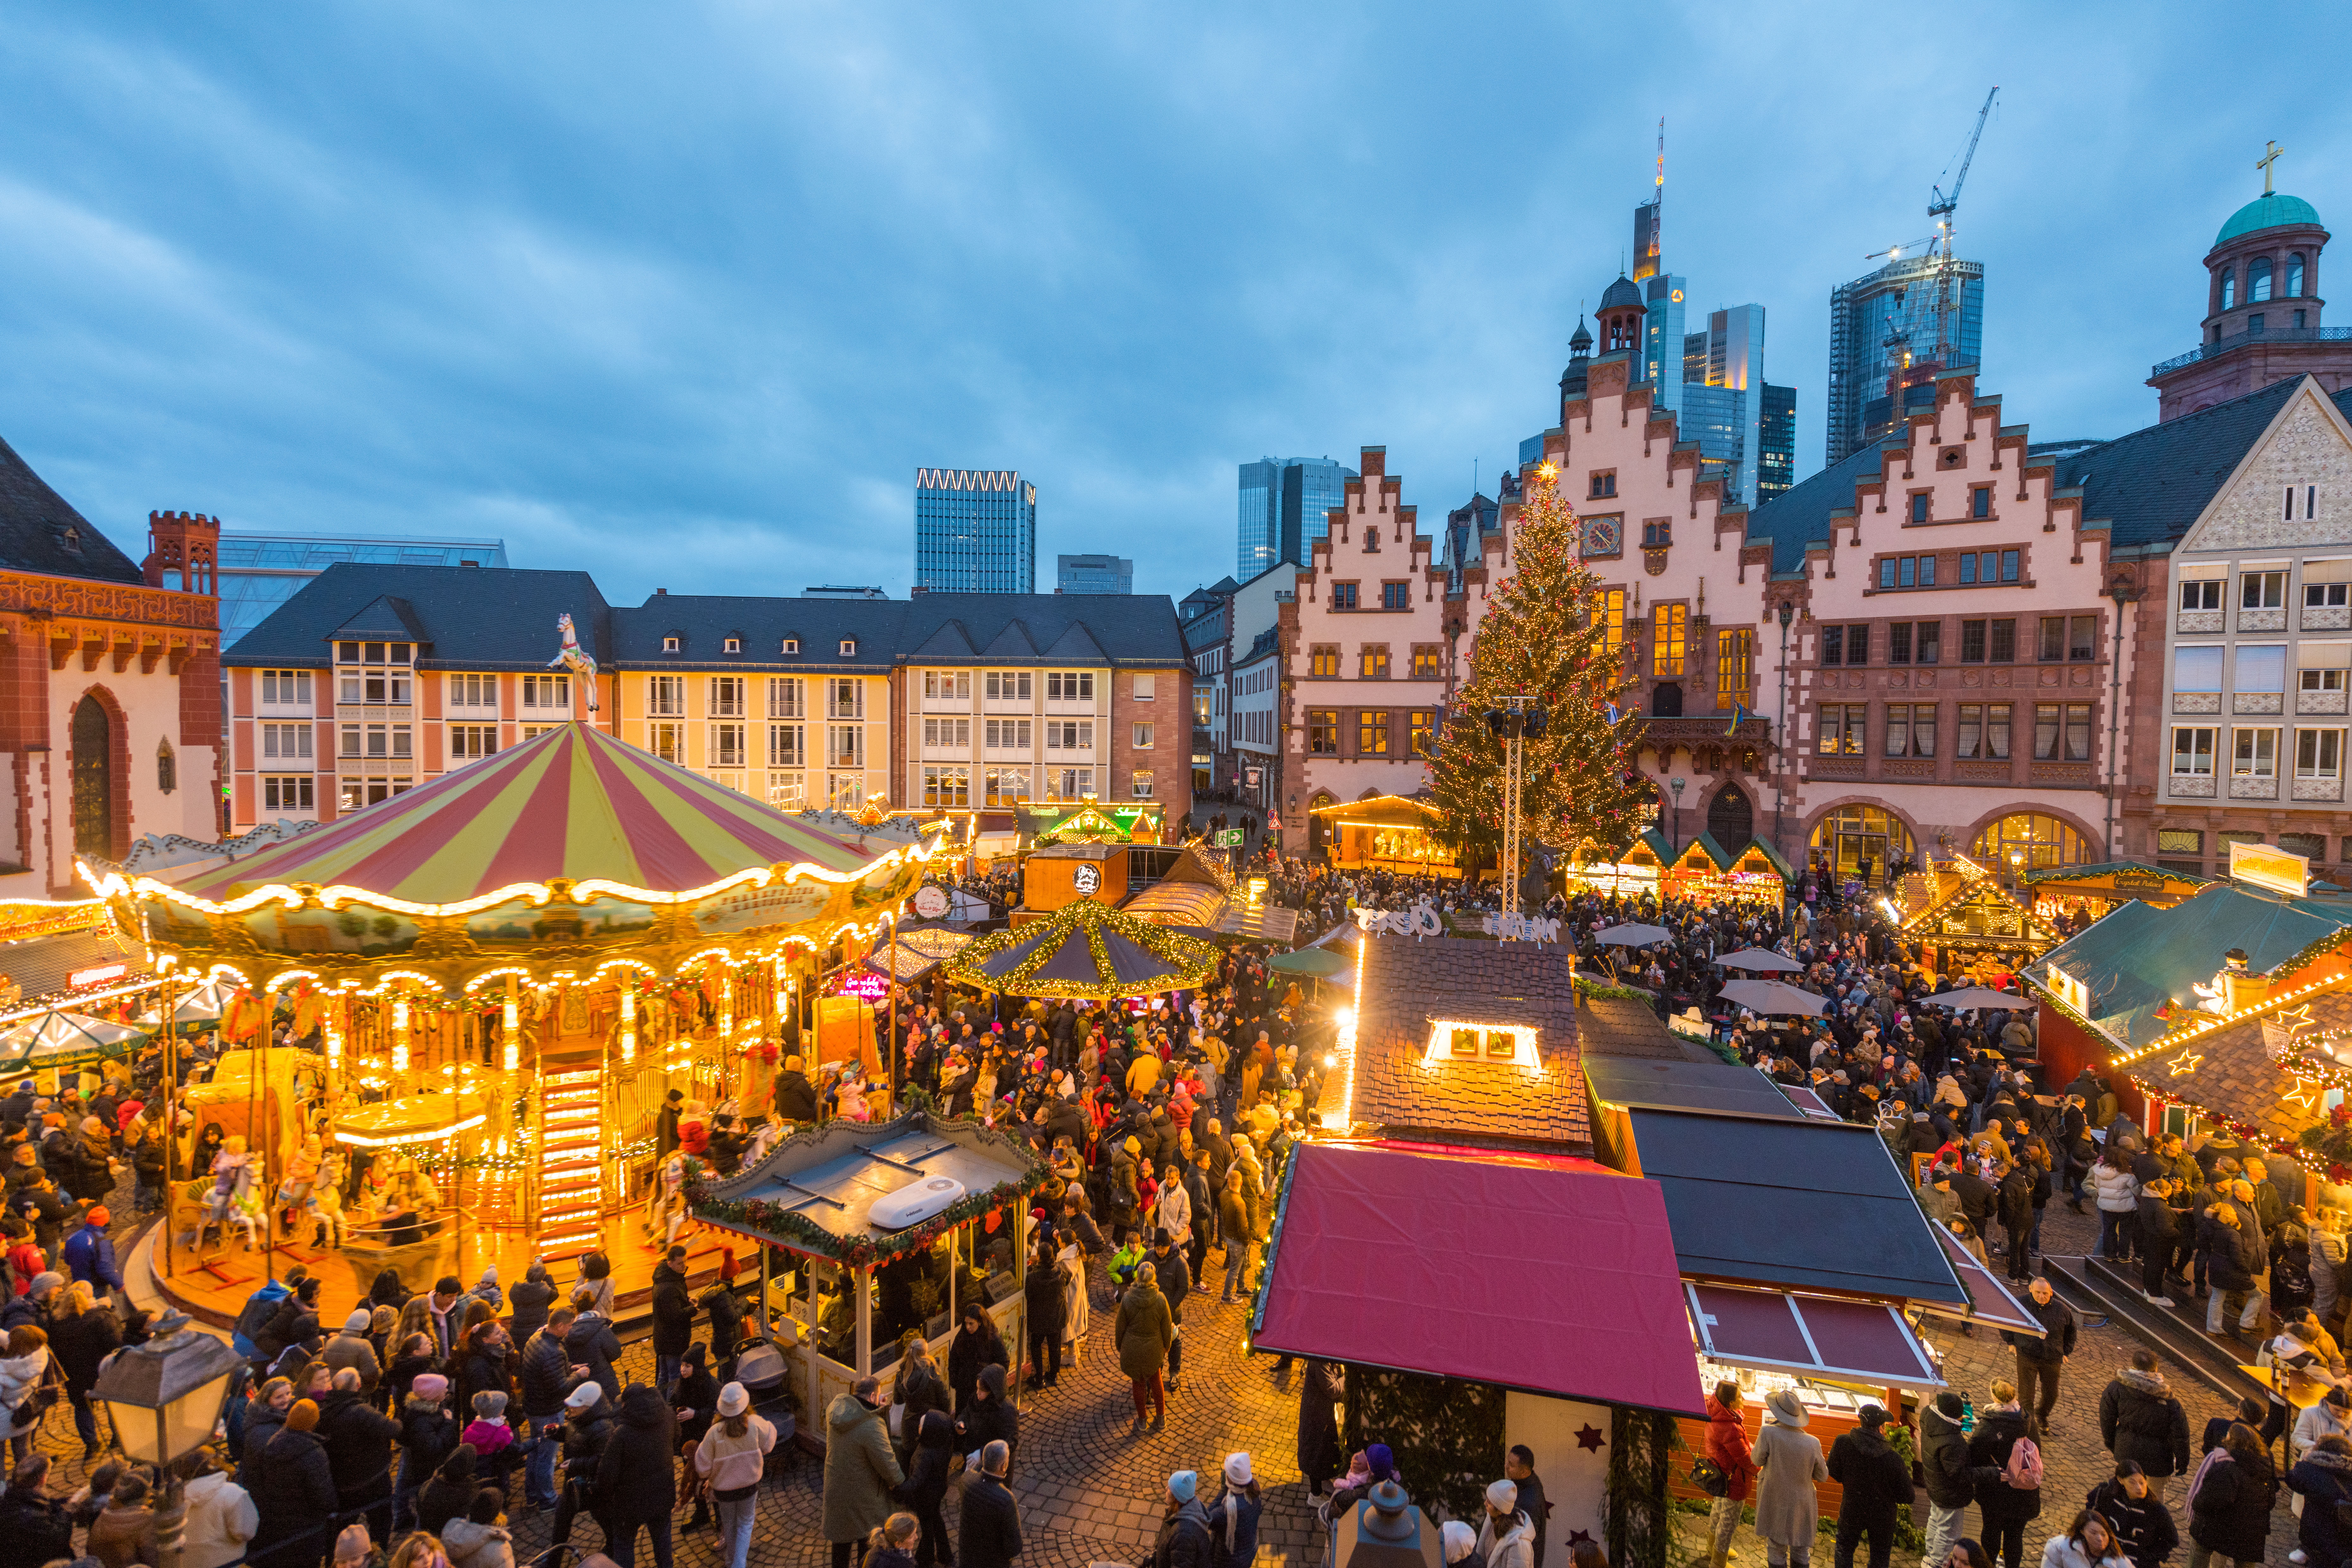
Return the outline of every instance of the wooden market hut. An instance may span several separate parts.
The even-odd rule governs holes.
[[[2170,908],[2210,883],[2211,879],[2200,875],[2126,861],[2088,865],[2051,866],[2024,872],[2019,880],[2035,897],[2038,911],[2047,920],[2071,905],[2097,918],[2135,899],[2157,908]]]
[[[1652,828],[1643,831],[1633,842],[1618,852],[1587,840],[1571,852],[1566,873],[1569,886],[1632,896],[1659,896],[1668,863],[1675,856],[1661,831]]]
[[[1434,804],[1413,797],[1385,795],[1311,809],[1310,816],[1322,820],[1330,835],[1330,863],[1339,870],[1382,870],[1408,874],[1460,877],[1459,855],[1436,837],[1444,814]]]
[[[1747,902],[1764,903],[1777,909],[1783,904],[1796,876],[1789,862],[1772,846],[1759,839],[1751,839],[1734,857],[1727,876],[1730,896]]]
[[[1990,964],[2016,973],[2059,944],[2061,935],[1975,862],[1958,854],[1904,879],[1901,891],[1906,902],[1899,927],[1906,938],[1921,945],[1921,965],[1935,974],[1956,975],[1979,972]]]
[[[1708,832],[1702,831],[1679,852],[1666,868],[1662,883],[1665,897],[1712,902],[1726,896],[1729,889],[1726,879],[1734,859]]]

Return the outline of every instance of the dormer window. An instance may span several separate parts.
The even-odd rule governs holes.
[[[669,635],[663,638],[662,651],[667,653],[675,653],[680,651],[681,639],[674,635]]]
[[[838,648],[839,655],[843,657],[854,657],[856,651],[856,643],[855,639],[843,639],[839,642]]]
[[[736,654],[741,653],[741,640],[738,637],[729,637],[724,640],[723,648],[724,652],[730,654]]]
[[[800,651],[800,643],[796,637],[786,637],[782,640],[781,652],[784,654],[791,655],[797,654]]]
[[[1446,1062],[1480,1061],[1536,1068],[1540,1066],[1536,1027],[1479,1020],[1434,1019],[1424,1061],[1432,1065]]]

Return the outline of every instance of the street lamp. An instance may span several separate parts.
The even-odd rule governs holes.
[[[178,1568],[185,1521],[184,1493],[173,1465],[212,1437],[234,1375],[246,1364],[226,1342],[191,1327],[190,1317],[174,1310],[157,1322],[150,1342],[121,1350],[98,1377],[91,1392],[107,1411],[119,1444],[129,1457],[157,1468],[163,1490],[157,1519],[160,1568]]]
[[[1774,849],[1786,860],[1786,848],[1783,834],[1787,780],[1785,771],[1790,743],[1787,724],[1788,697],[1791,676],[1788,663],[1788,639],[1795,611],[1794,601],[1784,597],[1779,603],[1777,614],[1781,634],[1779,691],[1780,711],[1776,727],[1775,778],[1776,781],[1775,838]]]
[[[1678,775],[1669,779],[1669,786],[1674,800],[1674,812],[1670,847],[1677,857],[1680,850],[1679,836],[1679,815],[1680,802],[1685,785],[1685,779]]]
[[[2111,580],[2106,592],[2116,606],[2113,653],[2111,658],[2110,734],[2107,753],[2106,822],[2104,850],[2107,859],[2115,859],[2117,852],[2115,839],[2120,711],[2121,653],[2126,607],[2141,599],[2141,592],[2131,571],[2119,569]]]

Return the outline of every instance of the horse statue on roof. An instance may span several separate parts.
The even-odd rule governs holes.
[[[596,684],[598,666],[595,660],[581,645],[572,617],[568,612],[559,614],[558,624],[562,638],[562,645],[557,656],[549,663],[548,669],[564,668],[580,678],[586,695],[587,709],[593,713],[598,711],[599,704]]]

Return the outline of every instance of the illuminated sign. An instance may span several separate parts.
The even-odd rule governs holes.
[[[2297,897],[2308,894],[2310,860],[2305,856],[2266,844],[2231,841],[2229,872],[2231,879]]]
[[[68,976],[68,988],[77,989],[105,984],[123,978],[129,972],[130,967],[126,961],[73,971]]]
[[[856,969],[845,972],[836,979],[832,988],[834,994],[853,997],[870,1001],[878,1001],[887,998],[891,983],[887,976],[872,970]]]

